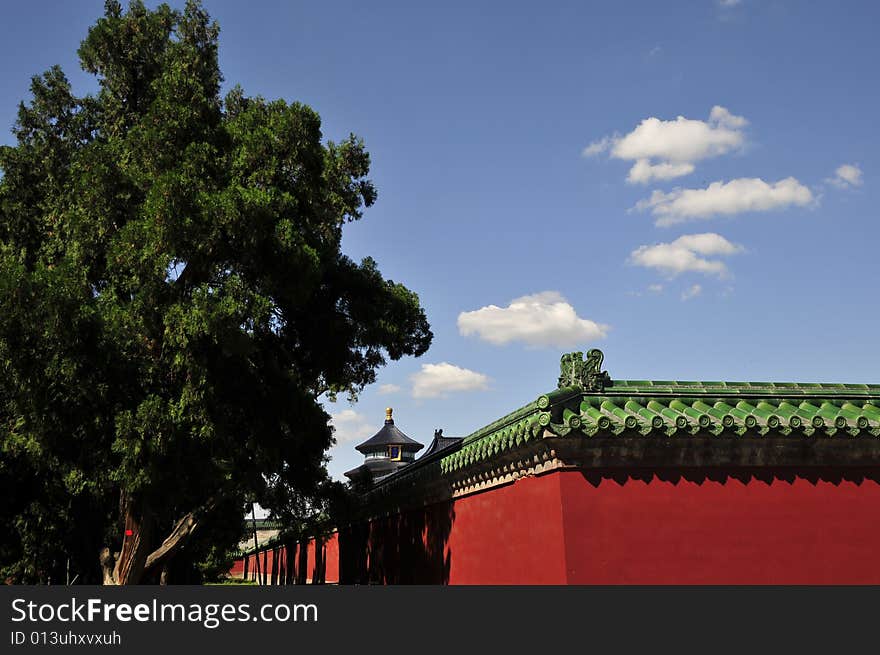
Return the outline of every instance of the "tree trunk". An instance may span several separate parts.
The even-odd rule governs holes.
[[[136,508],[132,502],[128,500],[125,504],[125,516],[122,548],[120,554],[116,559],[113,577],[118,585],[138,584],[141,580],[146,568],[147,559],[151,549],[152,541],[152,515],[144,508]]]
[[[183,546],[199,526],[200,522],[196,512],[189,512],[177,521],[169,536],[151,553],[154,517],[142,507],[139,512],[131,501],[123,496],[121,504],[125,517],[122,551],[111,556],[110,549],[105,547],[101,552],[100,558],[103,574],[103,585],[128,585],[139,584],[146,573],[158,566],[166,564]],[[216,504],[215,499],[210,499],[198,514],[209,512]],[[167,572],[163,569],[160,581],[167,581]]]

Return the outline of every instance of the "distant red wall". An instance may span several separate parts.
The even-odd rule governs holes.
[[[306,549],[306,569],[305,567],[306,582],[313,583],[319,576],[317,576],[315,551],[316,545],[314,539],[310,539],[305,547]]]
[[[236,578],[240,578],[243,577],[244,569],[244,557],[241,557],[233,562],[232,567],[229,572],[229,576]]]
[[[286,584],[289,576],[291,583],[339,583],[339,546],[338,533],[333,532],[327,538],[319,542],[314,537],[303,543],[292,543],[288,546],[279,544],[265,548],[257,554],[250,554],[235,560],[228,574],[232,577],[243,578],[247,562],[247,579],[256,580],[256,574],[259,565],[260,580],[265,579],[267,584]]]
[[[339,547],[338,532],[333,532],[324,545],[325,553],[325,562],[324,581],[331,584],[339,582]]]
[[[307,549],[306,579],[307,583],[339,583],[339,555],[338,532],[333,532],[327,537],[320,540],[313,538],[309,539]]]
[[[556,474],[562,489],[567,579],[572,584],[880,584],[880,485],[874,481],[809,481],[802,478],[740,481],[736,479],[690,481],[682,478],[674,482],[652,477],[648,482],[630,478],[620,482],[607,478],[589,480],[577,471]]]

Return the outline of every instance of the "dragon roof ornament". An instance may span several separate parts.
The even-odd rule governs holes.
[[[560,376],[558,382],[558,388],[573,387],[579,387],[585,391],[596,392],[601,392],[607,387],[613,386],[613,382],[607,371],[602,371],[601,368],[604,358],[602,351],[598,349],[592,349],[587,352],[585,359],[582,352],[575,352],[564,354],[561,359],[560,366]]]

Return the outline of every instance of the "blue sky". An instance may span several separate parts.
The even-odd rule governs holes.
[[[343,249],[353,257],[375,256],[384,274],[420,293],[436,338],[426,356],[389,364],[354,407],[343,401],[326,406],[336,418],[339,440],[329,469],[336,476],[362,461],[352,446],[380,429],[386,404],[394,407],[398,427],[425,444],[438,426],[448,435],[465,435],[554,387],[561,352],[601,347],[609,373],[615,378],[880,382],[877,187],[880,40],[876,38],[880,7],[870,2],[805,3],[789,0],[658,2],[486,3],[204,2],[221,27],[220,59],[228,87],[239,82],[248,94],[303,101],[322,114],[325,137],[339,140],[352,131],[366,139],[380,198],[362,221],[347,228]],[[0,24],[0,139],[8,144],[17,101],[27,96],[29,76],[61,63],[80,93],[94,88],[94,81],[77,68],[75,49],[103,5],[102,1],[10,3]]]

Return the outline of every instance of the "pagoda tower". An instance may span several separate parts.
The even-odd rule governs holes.
[[[365,456],[364,464],[344,474],[354,483],[361,484],[378,481],[413,462],[417,452],[423,448],[422,444],[410,438],[395,426],[392,416],[394,410],[389,407],[386,411],[384,426],[372,437],[355,448]]]

